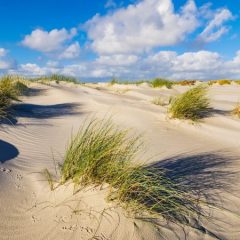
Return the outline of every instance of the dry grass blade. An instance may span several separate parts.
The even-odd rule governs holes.
[[[233,109],[232,114],[238,117],[239,119],[240,117],[240,104],[239,104]]]

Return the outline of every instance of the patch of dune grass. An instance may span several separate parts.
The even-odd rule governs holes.
[[[147,83],[150,81],[146,80],[131,81],[123,80],[117,80],[116,78],[112,78],[112,79],[109,83],[110,86],[117,84],[128,85],[141,85],[143,83]]]
[[[220,79],[218,80],[212,80],[208,81],[208,85],[213,86],[211,85],[217,84],[222,86],[223,85],[230,85],[232,82],[232,80],[224,79]]]
[[[3,94],[2,93],[0,90],[0,119],[6,118],[7,116],[8,110],[11,104],[11,100]]]
[[[16,87],[15,83],[10,76],[5,76],[0,79],[0,90],[1,94],[8,98],[12,100],[18,100],[19,93]]]
[[[0,79],[0,119],[7,118],[9,109],[11,107],[12,101],[19,101],[19,96],[21,95],[25,95],[29,89],[28,88],[25,84],[20,81],[19,78],[16,78],[12,76],[5,76]]]
[[[170,104],[172,97],[167,98],[165,97],[166,98],[162,97],[154,97],[152,101],[153,104],[161,106],[165,106]]]
[[[127,167],[131,159],[137,151],[139,147],[139,144],[137,144],[138,138],[132,137],[127,137],[128,131],[117,130],[110,120],[108,121],[104,121],[92,120],[88,125],[82,127],[74,138],[72,138],[66,153],[64,164],[62,168],[62,180],[65,181],[70,178],[74,180],[74,182],[83,184],[94,183],[101,183],[106,182],[110,183],[120,173],[118,172]]]
[[[164,86],[170,89],[174,83],[168,80],[164,79],[157,78],[153,80],[152,79],[151,84],[153,88],[157,88],[164,87]]]
[[[36,82],[46,85],[50,85],[51,82],[57,82],[55,83],[65,82],[77,84],[80,82],[74,77],[60,74],[53,74],[48,76],[44,76],[32,78],[31,77],[30,81]]]
[[[77,83],[77,82],[76,78],[72,77],[73,76],[69,76],[58,74],[53,74],[47,77],[48,78],[51,80],[60,81],[66,82]]]
[[[145,215],[159,214],[168,219],[182,221],[188,217],[194,215],[196,211],[196,201],[188,192],[183,190],[179,185],[171,181],[164,175],[164,171],[147,165],[137,165],[134,161],[142,145],[141,138],[132,136],[128,130],[122,130],[113,124],[111,120],[98,120],[94,119],[88,123],[84,124],[77,134],[71,139],[65,155],[64,163],[61,170],[63,183],[71,178],[75,184],[83,186],[108,184],[109,187],[108,200],[117,202],[135,216],[141,215]]]
[[[235,83],[240,85],[240,80],[236,80],[234,81]]]
[[[195,85],[196,81],[197,80],[185,80],[181,81],[175,83],[178,85],[185,86],[191,86]]]
[[[169,110],[170,117],[174,118],[183,119],[188,119],[194,121],[200,120],[202,118],[209,114],[209,100],[207,96],[206,97],[207,92],[207,88],[204,86],[200,85],[198,86],[193,88],[182,94],[171,101],[171,104]]]
[[[18,96],[20,96],[27,95],[29,91],[29,87],[21,81],[16,81],[14,84],[14,88],[16,89]]]
[[[220,85],[230,85],[232,81],[231,80],[223,79],[222,80],[218,80],[217,83]]]
[[[240,117],[240,104],[239,104],[233,109],[232,114],[238,117],[239,119]]]

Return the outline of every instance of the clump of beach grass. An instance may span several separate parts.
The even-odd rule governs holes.
[[[153,80],[152,79],[151,84],[153,88],[157,88],[164,87],[164,86],[170,89],[174,83],[168,80],[159,78],[157,78]]]
[[[5,76],[0,79],[0,90],[1,94],[8,98],[12,100],[18,100],[19,93],[17,88],[16,87],[14,80],[13,82],[10,76]]]
[[[238,117],[239,119],[240,117],[240,104],[239,104],[233,109],[232,114]]]
[[[178,85],[183,86],[192,86],[196,84],[196,80],[183,80],[175,83]]]
[[[11,100],[3,94],[2,93],[0,90],[0,119],[6,118],[7,117],[7,113],[9,108],[11,104]]]
[[[18,100],[17,95],[18,97],[18,93],[12,82],[10,78],[6,77],[2,77],[4,78],[0,79],[0,119],[6,118],[8,114],[8,110],[11,105],[12,100]]]
[[[90,123],[80,129],[76,136],[72,138],[66,153],[64,163],[62,169],[62,178],[63,182],[70,178],[74,180],[74,182],[83,184],[94,183],[101,183],[106,182],[110,183],[119,173],[122,169],[126,168],[132,158],[139,148],[138,137],[128,137],[128,130],[118,130],[110,120],[104,121],[100,121],[95,119],[90,121]]]
[[[51,82],[55,82],[57,83],[64,82],[76,84],[80,83],[75,77],[59,74],[51,74],[53,75],[45,76],[37,77],[30,79],[31,81],[40,83],[46,85],[50,85]]]
[[[169,108],[169,113],[171,118],[186,119],[192,120],[193,121],[197,121],[201,119],[206,116],[209,112],[210,108],[209,107],[209,100],[206,94],[207,94],[207,89],[204,85],[200,85],[196,87],[195,87],[180,95],[171,101],[171,104]]]
[[[171,97],[167,99],[168,98],[160,97],[154,97],[152,101],[151,102],[156,105],[161,106],[166,106],[170,104],[172,98]]]
[[[159,214],[168,219],[181,221],[195,214],[196,210],[196,200],[186,191],[177,184],[168,179],[164,174],[164,170],[159,168],[136,164],[135,160],[142,145],[141,137],[131,135],[128,130],[121,130],[110,120],[102,120],[92,119],[89,123],[85,123],[71,140],[67,149],[61,171],[63,184],[70,179],[76,184],[83,186],[108,184],[109,188],[109,192],[107,198],[110,201],[114,201],[136,216]]]
[[[220,85],[229,85],[233,82],[231,80],[223,79],[219,80],[216,82]]]
[[[19,96],[22,95],[26,94],[29,89],[25,84],[21,82],[20,78],[16,76],[3,76],[0,80],[0,119],[7,118],[9,110],[10,106],[11,108],[12,101],[19,101]]]
[[[19,96],[27,95],[29,91],[29,87],[24,83],[21,81],[16,81],[14,84],[14,88],[16,89],[18,97]]]

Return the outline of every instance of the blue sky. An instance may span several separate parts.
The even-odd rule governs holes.
[[[163,77],[175,79],[193,79],[240,78],[240,3],[234,0],[225,1],[221,0],[204,1],[196,0],[98,0],[94,1],[84,0],[45,0],[37,1],[23,0],[19,1],[1,0],[0,5],[1,12],[0,19],[0,74],[22,74],[28,76],[37,76],[55,73],[71,75],[80,79],[99,81],[115,77],[128,80],[145,79],[156,77]]]

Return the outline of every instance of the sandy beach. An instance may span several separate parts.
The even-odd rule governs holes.
[[[227,86],[214,85],[209,88],[209,95],[211,100],[212,114],[201,122],[194,124],[187,121],[174,120],[167,118],[167,107],[154,105],[151,101],[154,97],[163,96],[168,97],[185,91],[189,87],[175,86],[171,89],[164,88],[154,89],[145,84],[137,85],[122,85],[94,84],[78,85],[61,83],[48,86],[39,84],[33,84],[34,93],[30,96],[23,97],[21,102],[14,105],[15,117],[15,122],[2,124],[0,130],[0,149],[1,153],[0,176],[0,239],[84,239],[118,240],[133,239],[137,240],[144,239],[225,239],[238,240],[240,235],[240,174],[240,149],[240,123],[239,119],[231,115],[231,111],[240,100],[240,86],[234,84]],[[171,171],[173,177],[180,176],[182,180],[188,183],[190,188],[200,191],[212,203],[216,203],[218,207],[205,206],[206,217],[199,217],[198,222],[186,226],[159,218],[156,224],[129,217],[125,210],[111,202],[106,201],[107,186],[95,187],[90,187],[76,191],[71,183],[59,186],[52,192],[43,170],[48,169],[54,177],[58,176],[56,165],[63,162],[66,147],[72,135],[76,132],[86,119],[93,115],[102,118],[110,115],[119,126],[130,128],[135,132],[142,135],[145,143],[144,151],[139,157],[139,162],[157,163]]]

